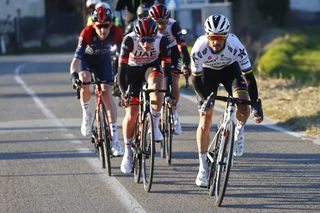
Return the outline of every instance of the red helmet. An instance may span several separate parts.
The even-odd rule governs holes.
[[[150,18],[141,18],[143,19],[139,19],[136,23],[134,29],[135,34],[139,37],[154,37],[156,36],[158,32],[158,28],[156,22]]]
[[[93,22],[100,22],[98,23],[102,22],[111,21],[113,17],[112,18],[112,13],[110,9],[103,7],[98,7],[98,8],[94,10],[91,16]]]
[[[154,4],[149,10],[149,16],[153,18],[152,19],[156,20],[159,19],[168,19],[169,17],[169,13],[165,5],[160,3],[156,3],[158,4]]]

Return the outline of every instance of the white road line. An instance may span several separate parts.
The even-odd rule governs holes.
[[[101,176],[102,180],[109,186],[112,188],[113,194],[122,204],[124,206],[127,208],[128,212],[137,212],[142,213],[146,212],[144,209],[134,198],[121,184],[115,177]],[[46,117],[52,121],[55,126],[61,129],[66,132],[68,132],[68,130],[58,118],[43,104],[34,91],[30,88],[26,84],[19,75],[22,68],[26,67],[26,64],[22,64],[15,69],[15,79],[17,83],[21,85],[28,95],[30,95],[36,105]],[[85,159],[94,169],[98,164],[97,159]],[[81,141],[72,139],[74,136],[69,133],[65,133],[65,137],[70,138],[72,143],[81,143]],[[89,149],[78,149],[79,154],[84,152],[87,153]]]
[[[303,140],[308,140],[313,142],[314,144],[319,145],[320,145],[320,140],[311,138],[308,138],[299,133],[295,132],[289,130],[278,126],[274,124],[266,119],[264,119],[263,123],[257,125],[261,125],[265,127],[276,131],[285,133],[300,139]],[[182,97],[194,103],[197,103],[195,96],[191,96],[181,92],[181,97]],[[219,106],[215,106],[216,110],[220,112],[223,112],[224,109],[223,108]]]

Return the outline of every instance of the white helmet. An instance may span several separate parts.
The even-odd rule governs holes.
[[[210,15],[206,20],[204,25],[204,29],[207,34],[212,33],[223,33],[227,34],[228,33],[230,28],[230,24],[228,20],[225,16],[221,15]]]
[[[100,0],[87,0],[86,3],[86,7],[89,8],[91,6],[93,6],[100,2]]]
[[[109,4],[105,2],[100,2],[95,5],[95,9],[100,8],[98,7],[103,7],[107,9],[111,9]]]

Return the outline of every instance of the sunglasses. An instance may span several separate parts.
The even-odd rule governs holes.
[[[167,25],[168,24],[168,20],[164,19],[163,19],[156,20],[156,23],[162,25]]]
[[[146,43],[151,43],[155,41],[155,37],[147,36],[142,36],[144,37],[139,37],[139,41],[142,43],[148,42]]]
[[[110,27],[112,25],[109,23],[105,24],[100,24],[95,26],[100,29],[105,28],[105,29]]]

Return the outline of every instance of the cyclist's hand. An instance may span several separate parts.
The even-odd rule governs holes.
[[[172,108],[174,106],[175,100],[176,99],[172,99],[170,95],[167,95],[164,97],[165,103],[168,103],[168,106]]]
[[[128,97],[125,95],[121,95],[121,97],[120,102],[121,106],[125,107],[129,106],[130,101]]]
[[[211,100],[208,104],[207,100],[205,101],[204,101],[200,108],[201,112],[204,113],[210,109],[213,105],[212,101]]]
[[[77,72],[73,72],[71,75],[71,80],[73,89],[78,89],[82,87],[82,82],[79,78],[79,76]]]
[[[253,118],[256,123],[261,123],[263,121],[264,117],[262,106],[261,100],[259,98],[257,101],[253,103],[252,108],[252,114]]]
[[[188,78],[191,74],[191,69],[188,67],[184,65],[182,68],[182,72],[185,77]]]

